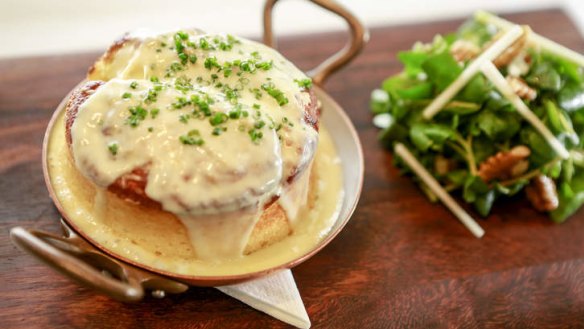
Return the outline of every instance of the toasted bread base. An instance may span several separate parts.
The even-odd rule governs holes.
[[[143,230],[145,224],[149,227],[148,231],[171,236],[172,240],[180,242],[184,249],[181,253],[192,254],[191,258],[196,256],[196,250],[193,255],[192,245],[186,243],[189,235],[181,220],[173,214],[156,207],[150,207],[119,198],[119,195],[109,190],[101,190],[80,174],[76,169],[70,156],[67,156],[73,175],[80,190],[88,200],[93,203],[95,214],[98,220],[120,227],[125,231]],[[263,211],[252,232],[244,251],[246,255],[266,247],[283,239],[292,233],[292,228],[285,212],[277,202],[272,204]],[[165,253],[161,249],[159,254]],[[131,234],[135,237],[140,234]],[[138,240],[131,242],[137,244]]]

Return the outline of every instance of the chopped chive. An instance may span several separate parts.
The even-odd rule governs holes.
[[[265,71],[270,70],[273,66],[273,61],[268,61],[270,62],[262,62],[256,63],[256,67],[260,69]]]
[[[179,53],[178,56],[181,61],[182,66],[183,65],[187,64],[188,59],[188,55],[183,52],[181,53]]]
[[[239,65],[240,70],[247,72],[254,73],[256,70],[256,66],[254,61],[250,60],[245,60],[247,61],[242,61]]]
[[[132,97],[132,94],[128,92],[125,92],[122,96],[123,99],[128,99]]]
[[[252,129],[248,131],[248,135],[249,135],[253,143],[258,144],[260,139],[263,138],[263,133],[260,131],[256,129]]]
[[[108,149],[113,156],[116,156],[118,152],[118,144],[114,142],[115,143],[111,143],[108,145]]]
[[[241,115],[241,111],[239,110],[234,110],[229,112],[229,118],[232,119],[239,119]]]
[[[190,115],[188,114],[183,114],[179,116],[179,121],[182,123],[187,124],[189,119],[190,119]]]
[[[184,40],[188,39],[188,34],[186,32],[182,31],[178,31],[177,34],[180,39]]]
[[[214,67],[221,69],[221,66],[218,62],[216,57],[209,57],[207,58],[206,58],[204,63],[204,67],[208,69],[212,69]]]
[[[137,81],[133,81],[130,85],[130,88],[135,89],[136,89],[138,85]]]
[[[260,129],[264,127],[265,125],[265,121],[261,120],[256,122],[255,122],[254,126],[256,129]]]
[[[311,88],[312,84],[312,80],[309,78],[305,78],[307,79],[300,79],[302,80],[294,79],[294,82],[296,82],[300,88],[307,89]]]
[[[263,84],[262,84],[261,88],[264,90],[271,96],[275,99],[280,106],[282,106],[288,103],[288,100],[284,93],[280,90],[276,88],[274,84],[271,82]]]
[[[209,120],[209,121],[212,126],[216,126],[221,124],[227,121],[228,119],[228,115],[222,112],[216,112]]]
[[[182,135],[178,138],[182,144],[189,145],[195,145],[200,146],[204,144],[204,140],[200,137],[200,133],[198,130],[194,129],[195,130],[190,130],[187,135]]]
[[[176,89],[185,93],[190,90],[193,90],[193,84],[191,83],[191,79],[190,79],[185,76],[181,76],[175,80],[175,89]]]
[[[252,88],[254,89],[249,89],[250,92],[254,94],[255,99],[259,100],[261,99],[263,95],[260,89],[258,88]]]
[[[215,127],[212,132],[212,135],[217,136],[221,135],[221,134],[227,130],[227,128],[225,127]]]
[[[129,108],[130,115],[126,120],[126,124],[127,124],[134,128],[138,126],[140,122],[144,120],[148,114],[147,110],[142,107],[140,105],[133,107]]]
[[[188,98],[185,97],[177,97],[175,102],[170,105],[175,109],[181,109],[191,104],[192,102],[186,99]]]
[[[172,72],[176,72],[184,70],[184,66],[180,63],[178,62],[174,62],[169,66],[169,70]]]

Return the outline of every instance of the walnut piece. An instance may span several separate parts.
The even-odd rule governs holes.
[[[473,43],[465,40],[459,39],[452,44],[450,50],[451,55],[455,58],[456,61],[460,62],[464,62],[472,59],[476,57],[481,51],[479,47]]]
[[[530,54],[523,49],[507,66],[507,75],[518,77],[526,75],[529,71],[532,63],[532,59]]]
[[[523,79],[509,75],[505,78],[515,93],[522,99],[532,101],[537,97],[537,91],[530,87],[525,83]]]
[[[559,204],[559,202],[555,184],[553,180],[549,177],[544,175],[540,175],[535,177],[531,180],[529,185],[525,189],[527,197],[535,209],[542,212],[551,211],[557,208]]]
[[[526,159],[530,156],[531,152],[529,148],[523,145],[519,145],[506,152],[500,152],[488,158],[480,164],[478,174],[479,177],[486,183],[496,179],[502,180],[516,177],[526,171],[528,167],[528,163]]]
[[[523,30],[523,34],[512,44],[497,57],[492,63],[498,68],[504,67],[508,65],[523,49],[526,45],[528,36],[531,32],[530,26],[522,26]],[[502,32],[493,37],[491,41],[486,44],[482,49],[487,49],[504,34]]]

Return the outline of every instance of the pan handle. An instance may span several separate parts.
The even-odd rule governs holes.
[[[368,31],[360,21],[346,9],[334,1],[330,0],[311,0],[311,2],[329,11],[342,17],[348,23],[350,31],[350,38],[346,45],[339,51],[330,57],[315,68],[307,72],[315,84],[322,87],[323,84],[329,76],[341,68],[354,58],[363,48],[369,37]],[[275,48],[276,44],[274,39],[272,25],[272,14],[274,6],[278,0],[267,0],[264,7],[263,17],[264,29],[263,42],[267,45]]]
[[[10,235],[14,243],[22,249],[26,251],[53,268],[72,279],[84,285],[102,292],[118,300],[128,302],[140,301],[144,295],[144,290],[139,281],[133,278],[128,278],[124,281],[113,276],[105,275],[96,268],[85,261],[62,250],[63,249],[76,253],[81,251],[80,247],[70,243],[67,239],[43,232],[32,230],[27,230],[21,227],[15,227],[10,230]],[[103,264],[105,258],[101,258],[101,262],[104,268],[111,270],[116,264]]]

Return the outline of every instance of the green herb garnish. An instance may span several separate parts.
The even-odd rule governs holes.
[[[109,152],[114,156],[116,156],[118,152],[118,144],[114,142],[109,144],[108,147]]]
[[[222,112],[216,112],[214,115],[209,118],[209,121],[212,126],[216,126],[226,122],[228,120],[229,116],[226,114]]]
[[[221,65],[218,62],[216,57],[209,57],[207,58],[206,58],[204,63],[204,67],[210,70],[210,69],[215,68],[221,69]]]
[[[138,104],[137,106],[131,107],[129,109],[130,115],[126,120],[126,124],[130,125],[130,126],[135,128],[136,127],[145,119],[148,113],[148,111]]]
[[[271,82],[266,83],[262,84],[261,88],[265,91],[272,97],[275,99],[280,106],[286,105],[288,103],[288,99],[282,91],[276,88],[274,84]]]
[[[302,80],[295,79],[294,82],[296,82],[300,88],[307,89],[308,89],[312,87],[312,80],[309,78],[305,78],[307,79],[300,79]]]
[[[179,141],[183,144],[188,145],[195,145],[200,146],[204,144],[204,140],[200,137],[200,133],[198,130],[194,129],[195,130],[190,130],[187,135],[182,135],[179,137]]]

